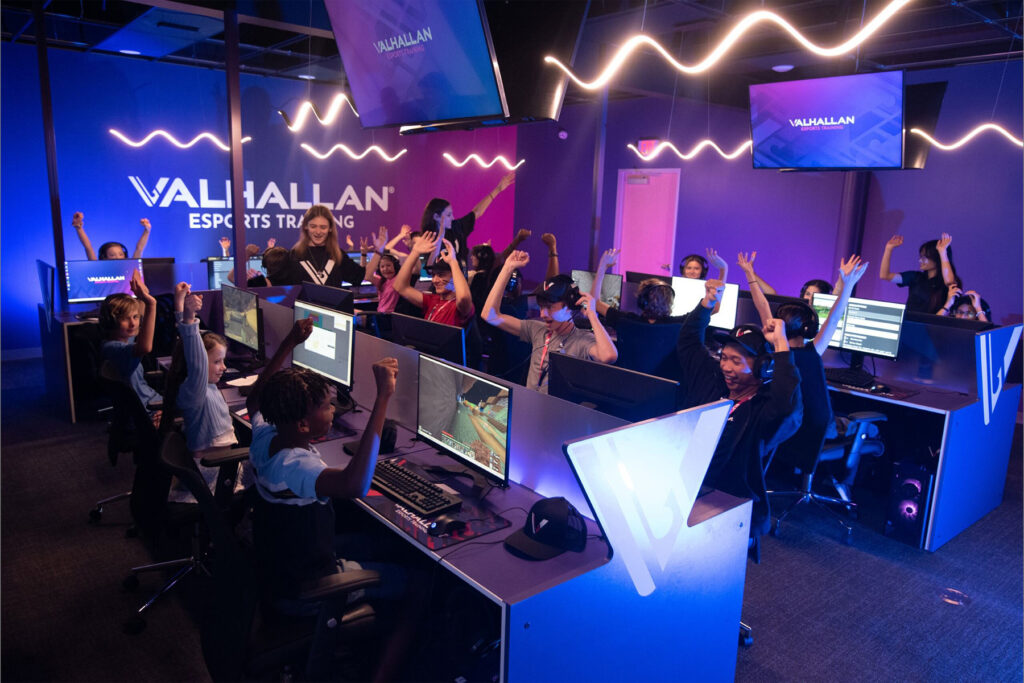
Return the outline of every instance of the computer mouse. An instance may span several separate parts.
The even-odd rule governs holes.
[[[869,391],[876,394],[887,393],[890,391],[890,387],[884,384],[876,383],[870,387]]]
[[[442,514],[437,517],[428,525],[427,529],[429,536],[435,536],[448,535],[466,528],[467,524],[453,515],[446,514]]]

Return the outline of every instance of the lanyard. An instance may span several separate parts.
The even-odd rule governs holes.
[[[540,373],[538,381],[538,387],[542,386],[547,373],[548,368],[546,364],[546,357],[548,353],[550,341],[552,337],[552,331],[548,330],[545,335],[544,344],[540,361]]]

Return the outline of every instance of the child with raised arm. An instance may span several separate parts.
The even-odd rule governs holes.
[[[134,270],[130,284],[136,298],[123,294],[113,294],[106,297],[100,307],[99,322],[100,329],[106,339],[101,348],[102,358],[116,369],[120,377],[132,387],[144,407],[162,402],[161,395],[146,383],[141,362],[143,357],[152,351],[156,316],[156,301],[144,283],[139,270]],[[159,423],[160,410],[149,410],[155,423]]]
[[[991,310],[988,303],[974,290],[963,291],[959,285],[951,285],[948,289],[948,297],[943,307],[938,311],[937,315],[953,317],[960,319],[977,320],[983,322],[991,322]]]
[[[455,220],[451,204],[448,200],[441,198],[433,198],[426,205],[421,216],[420,233],[435,232],[441,239],[446,239],[453,244],[457,260],[464,264],[468,258],[468,247],[467,240],[475,225],[475,221],[481,218],[494,199],[515,181],[515,171],[509,171],[499,182],[496,187],[478,202],[469,213]],[[439,240],[432,252],[428,252],[428,263],[433,264],[439,257],[438,250],[441,244]]]
[[[76,231],[77,236],[85,250],[88,260],[97,260],[97,255],[93,249],[91,242],[84,229],[84,214],[80,212],[75,212],[72,217],[72,226]],[[121,242],[108,242],[101,244],[98,260],[114,260],[127,258],[127,248]],[[150,221],[145,217],[139,220],[143,231],[136,245],[132,258],[141,258],[149,238],[151,227]]]
[[[482,317],[486,322],[514,335],[533,346],[526,387],[547,394],[548,354],[561,352],[574,356],[611,364],[617,360],[618,353],[605,328],[601,323],[590,293],[580,293],[568,275],[558,275],[545,281],[536,293],[540,314],[540,320],[522,320],[500,312],[501,299],[513,271],[529,264],[529,255],[522,251],[514,251],[503,265],[486,301]],[[580,307],[592,326],[592,330],[579,329],[573,321],[573,307]]]
[[[962,286],[954,265],[951,245],[952,237],[947,233],[942,233],[939,240],[930,240],[919,247],[919,270],[894,273],[890,268],[892,253],[896,248],[902,245],[904,239],[902,235],[895,235],[886,243],[881,262],[879,275],[881,279],[894,282],[899,286],[909,288],[906,306],[908,311],[936,314],[941,310],[947,297],[948,288],[953,285]]]
[[[436,294],[421,292],[411,285],[411,277],[420,264],[420,256],[431,253],[439,240],[436,234],[427,232],[415,242],[409,256],[405,260],[392,286],[399,295],[422,310],[425,320],[464,327],[472,320],[474,312],[470,289],[457,258],[454,246],[446,239],[440,240],[445,246],[438,261],[431,266],[432,282]]]
[[[674,303],[674,291],[668,283],[658,278],[648,278],[640,282],[637,291],[637,305],[642,313],[638,314],[623,311],[600,300],[599,296],[607,269],[616,263],[620,249],[608,249],[601,256],[590,293],[598,313],[605,317],[608,326],[615,328],[617,323],[623,319],[656,324],[662,323],[677,324],[683,322],[684,316],[671,316]]]

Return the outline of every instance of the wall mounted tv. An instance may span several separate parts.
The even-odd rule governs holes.
[[[751,85],[749,89],[753,167],[760,169],[838,170],[867,169],[900,169],[903,163],[903,137],[904,121],[903,72],[895,71]]]
[[[481,4],[477,0],[324,0],[362,127],[368,128],[490,118],[502,119],[508,115]]]

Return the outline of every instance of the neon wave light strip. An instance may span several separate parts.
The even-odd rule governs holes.
[[[1001,126],[991,123],[987,123],[978,126],[954,143],[946,144],[940,142],[921,129],[915,128],[910,129],[910,132],[924,138],[932,145],[946,151],[956,150],[966,144],[975,137],[988,130],[991,130],[999,133],[1016,146],[1020,147],[1024,147],[1024,140],[1017,138]]]
[[[366,148],[363,152],[358,154],[346,145],[341,143],[336,144],[329,150],[325,153],[321,153],[307,143],[301,143],[300,146],[310,154],[323,161],[333,155],[336,151],[341,150],[350,158],[354,160],[360,160],[367,156],[370,152],[375,152],[383,159],[389,162],[394,162],[408,151],[404,148],[393,156],[389,156],[383,149],[376,145],[372,145]]]
[[[544,62],[558,67],[577,85],[587,90],[596,90],[608,83],[622,67],[633,52],[643,46],[652,47],[671,65],[679,71],[688,74],[700,73],[709,69],[722,58],[745,33],[759,23],[766,22],[777,25],[808,51],[823,57],[835,57],[853,50],[866,40],[895,14],[912,0],[894,0],[847,41],[833,47],[821,47],[807,39],[794,27],[780,15],[764,10],[755,11],[743,18],[703,60],[691,67],[679,62],[657,41],[643,34],[639,34],[629,38],[613,56],[598,77],[588,82],[583,81],[558,59],[549,55],[544,57]]]
[[[189,149],[200,140],[205,138],[208,139],[219,148],[224,151],[230,151],[230,148],[217,137],[211,133],[207,132],[200,133],[187,143],[182,143],[169,133],[160,129],[153,131],[140,141],[133,141],[117,130],[112,128],[107,131],[129,146],[138,148],[147,144],[155,137],[159,136],[165,138],[174,145],[181,149]],[[252,137],[246,136],[241,139],[242,144],[251,141]]]
[[[342,105],[346,103],[355,116],[360,116],[346,94],[342,93],[333,97],[326,116],[321,116],[315,105],[311,101],[306,101],[301,104],[293,122],[283,110],[278,110],[290,131],[297,132],[303,128],[308,118],[310,113],[324,126],[328,126],[332,124],[342,110]]]
[[[687,153],[683,153],[672,143],[667,141],[659,143],[652,153],[645,156],[631,142],[626,146],[644,161],[650,161],[656,158],[666,149],[671,149],[681,160],[689,160],[698,155],[704,148],[709,147],[713,148],[720,156],[727,160],[733,160],[752,146],[752,142],[749,140],[743,143],[732,152],[728,154],[714,142],[708,139],[699,142]]]
[[[447,152],[443,152],[443,157],[453,165],[460,168],[466,165],[470,160],[474,160],[479,166],[486,169],[491,167],[496,163],[500,163],[508,170],[515,170],[525,163],[525,159],[519,160],[514,166],[502,155],[497,156],[489,162],[485,162],[478,154],[474,153],[469,154],[463,161],[459,162],[454,156]]]

